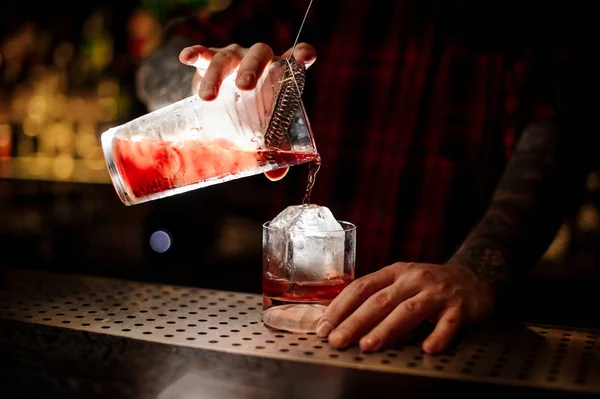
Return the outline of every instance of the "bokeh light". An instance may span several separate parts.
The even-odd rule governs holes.
[[[158,253],[163,253],[167,251],[171,247],[172,239],[170,234],[165,230],[156,230],[151,236],[149,241],[151,249]]]

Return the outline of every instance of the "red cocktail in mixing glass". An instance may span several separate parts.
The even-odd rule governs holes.
[[[195,95],[104,132],[101,138],[105,158],[112,182],[119,197],[125,205],[132,205],[181,193],[219,183],[310,162],[319,162],[319,157],[310,126],[301,98],[304,81],[304,67],[292,59],[272,63],[261,77],[255,90],[242,92],[235,85],[235,72],[226,78],[216,100],[207,102]]]

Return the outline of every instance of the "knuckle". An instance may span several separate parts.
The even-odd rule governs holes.
[[[386,268],[397,269],[401,267],[406,264],[400,262],[396,262],[392,264],[386,267]]]
[[[416,269],[414,273],[414,278],[419,281],[429,281],[433,280],[434,276],[434,274],[431,270],[422,268],[420,269]]]
[[[215,58],[220,61],[225,61],[229,62],[235,58],[235,54],[233,51],[227,50],[222,50],[218,52],[213,56],[213,60]]]
[[[273,52],[273,51],[270,46],[264,43],[260,42],[258,43],[256,43],[253,47],[257,50],[263,53],[267,53],[272,54]]]
[[[388,292],[383,291],[378,293],[374,296],[374,301],[380,308],[387,309],[393,306],[393,299],[392,295]]]
[[[237,43],[233,43],[231,44],[226,48],[233,52],[236,52],[242,49],[242,47]]]
[[[403,306],[406,311],[410,313],[415,313],[419,311],[422,307],[422,303],[418,301],[413,299],[410,299],[403,302]]]
[[[439,294],[446,293],[452,291],[452,287],[451,286],[448,282],[442,281],[433,285],[432,290],[437,293]]]
[[[403,271],[406,266],[406,264],[401,262],[396,262],[392,264],[383,268],[382,270],[386,270],[391,271],[396,278],[397,278],[399,274]]]
[[[366,294],[370,287],[370,282],[366,279],[359,279],[354,281],[351,285],[355,293],[360,296]]]

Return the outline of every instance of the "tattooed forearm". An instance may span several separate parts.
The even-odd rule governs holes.
[[[478,276],[480,280],[496,285],[502,284],[508,280],[509,274],[507,267],[506,261],[502,252],[498,249],[493,249],[494,243],[492,242],[479,241],[473,238],[471,241],[467,241],[459,250],[450,261],[452,263],[457,263],[467,267],[473,271]]]
[[[190,39],[178,36],[174,36],[167,41],[162,47],[145,59],[138,69],[136,79],[137,93],[138,97],[146,106],[150,110],[154,110],[170,104],[187,97],[192,94],[192,80],[195,72],[195,68],[182,64],[177,57],[183,48],[194,44]]]
[[[549,121],[530,126],[524,133],[492,199],[491,205],[479,224],[475,227],[450,261],[468,267],[476,273],[480,279],[498,286],[508,281],[513,274],[525,271],[526,267],[531,266],[539,259],[549,244],[564,216],[559,198],[565,195],[563,185],[568,178],[566,169],[568,165],[564,158],[559,140],[558,128]]]

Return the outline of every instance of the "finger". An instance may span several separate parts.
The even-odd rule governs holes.
[[[200,97],[205,100],[208,101],[212,100],[218,96],[219,90],[223,79],[234,71],[239,65],[242,55],[237,51],[229,47],[228,47],[218,51],[214,54],[201,82],[199,92]]]
[[[199,74],[201,73],[196,72],[193,77],[192,82],[192,94],[195,94],[199,92],[200,87],[203,77]]]
[[[336,330],[329,335],[329,340],[336,346],[344,346],[354,342],[378,323],[384,318],[398,305],[404,300],[414,296],[423,291],[426,285],[430,281],[430,277],[426,270],[418,268],[416,264],[412,263],[397,263],[382,270],[388,270],[391,272],[389,285],[393,284],[400,296],[398,297],[392,297],[388,294],[392,291],[385,291],[381,296],[376,295],[369,301],[365,298],[353,297],[359,304],[350,309],[343,308],[337,315],[333,309],[331,313],[340,318],[331,320],[327,319],[327,310],[321,320],[328,320],[332,323],[326,326],[329,326]],[[340,323],[349,316],[350,313],[365,301],[370,302],[358,314],[356,318],[351,316],[345,326],[336,327],[336,322]],[[389,302],[389,308],[383,312],[379,310],[382,302]],[[329,307],[335,309],[336,305],[335,299]],[[378,314],[378,318],[372,315],[373,311]],[[368,319],[372,324],[364,325]],[[317,334],[325,334],[317,329]],[[368,316],[368,312],[372,313]]]
[[[297,62],[304,64],[307,69],[316,61],[317,55],[315,48],[311,45],[306,43],[298,43],[294,49],[294,57]],[[288,58],[290,53],[292,49],[291,48],[285,52],[282,56],[282,58]]]
[[[394,270],[388,266],[376,272],[355,280],[344,289],[328,306],[320,320],[316,330],[317,335],[321,337],[326,337],[337,326],[366,300],[372,295],[390,285],[393,284],[395,276]]]
[[[430,354],[438,353],[446,349],[458,332],[460,328],[462,319],[462,310],[458,307],[450,307],[443,311],[433,331],[425,340],[422,345],[424,351]]]
[[[418,288],[413,285],[408,285],[397,282],[385,288],[374,294],[369,298],[354,312],[347,318],[339,324],[329,336],[329,341],[332,346],[337,347],[342,347],[348,344],[355,342],[366,333],[378,324],[400,304],[407,299],[412,297],[419,292]]]
[[[236,85],[241,89],[249,90],[255,88],[257,81],[257,77],[261,76],[265,68],[273,59],[273,52],[270,46],[263,43],[257,43],[252,46],[241,61],[236,80]]]
[[[184,48],[179,55],[179,61],[187,65],[192,65],[201,70],[205,70],[216,51],[213,49],[206,48],[205,46],[199,45],[195,45]]]
[[[264,173],[265,175],[269,180],[274,182],[283,179],[287,174],[289,170],[289,166],[284,168],[278,169],[270,171]]]
[[[415,328],[428,317],[439,310],[443,302],[426,292],[420,292],[420,293],[404,301],[399,305],[380,323],[361,339],[359,343],[361,350],[366,351],[376,351],[387,345],[393,341],[395,337],[402,336],[408,333]]]

